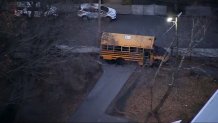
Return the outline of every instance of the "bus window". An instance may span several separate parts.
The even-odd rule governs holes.
[[[129,47],[122,47],[122,51],[125,52],[129,52]]]
[[[144,54],[144,56],[149,57],[150,53],[147,51],[145,51]]]
[[[121,46],[115,46],[114,49],[116,51],[121,51]]]
[[[102,50],[107,50],[107,45],[102,45]]]
[[[144,57],[150,57],[150,54],[151,50],[145,49],[144,50]]]
[[[137,52],[137,48],[135,47],[130,47],[130,52]]]
[[[141,53],[143,53],[143,48],[138,48],[138,52]]]
[[[108,45],[108,50],[113,50],[113,46],[112,45]]]

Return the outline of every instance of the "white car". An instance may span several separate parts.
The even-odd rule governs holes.
[[[78,14],[78,16],[85,20],[87,20],[93,18],[98,18],[98,6],[100,6],[96,3],[83,3],[85,4],[81,4],[77,14]],[[111,20],[115,20],[116,18],[116,10],[112,8],[103,6],[101,6],[101,11],[100,15],[101,17],[106,18],[111,21]]]

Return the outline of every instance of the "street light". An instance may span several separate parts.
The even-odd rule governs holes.
[[[173,18],[172,17],[168,17],[167,20],[167,22],[172,22]]]
[[[178,60],[179,45],[178,38],[178,18],[181,16],[182,12],[180,12],[175,18],[171,17],[169,17],[167,18],[167,22],[171,22],[174,23],[175,27],[176,35],[176,46],[177,50],[176,51],[176,56]]]

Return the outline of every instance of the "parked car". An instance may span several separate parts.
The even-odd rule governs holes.
[[[78,14],[78,16],[85,20],[87,20],[93,18],[98,18],[98,10],[99,4],[95,3],[85,3],[81,4],[77,14]],[[117,19],[116,18],[116,10],[112,8],[103,6],[101,6],[101,10],[100,15],[102,18],[105,18],[109,20],[109,21]]]

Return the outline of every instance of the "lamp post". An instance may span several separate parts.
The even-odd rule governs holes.
[[[101,31],[101,0],[98,0],[98,30],[97,34],[98,32],[97,37],[98,38],[97,41],[98,41],[97,45],[100,45],[100,41]]]
[[[181,16],[182,12],[180,12],[175,18],[171,17],[169,17],[167,18],[167,22],[171,22],[174,23],[175,27],[176,35],[176,56],[178,60],[179,51],[179,47],[178,34],[178,18]]]

